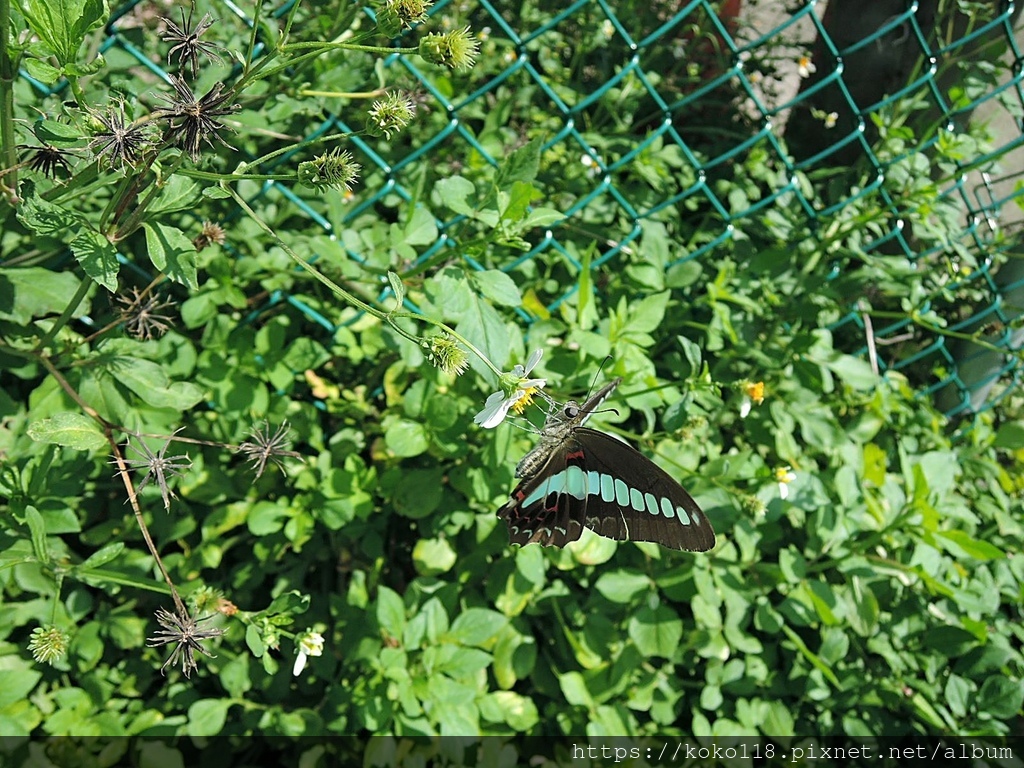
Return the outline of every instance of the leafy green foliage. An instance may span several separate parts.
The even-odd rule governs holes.
[[[273,197],[262,184],[294,181],[269,169],[322,110],[300,94],[312,83],[333,83],[335,107],[379,86],[370,51],[327,49],[307,58],[280,40],[284,26],[261,17],[257,26],[274,56],[254,70],[226,147],[204,143],[205,163],[192,168],[181,149],[161,144],[144,170],[101,167],[96,157],[61,184],[38,173],[20,182],[18,204],[2,211],[4,263],[0,268],[0,494],[7,500],[1,533],[0,730],[7,735],[313,735],[366,732],[391,735],[632,735],[1007,734],[1022,711],[1024,680],[1020,615],[1024,423],[1018,398],[956,437],[908,377],[849,355],[829,326],[863,295],[928,321],[933,279],[901,258],[862,254],[864,222],[878,227],[878,204],[866,197],[837,218],[826,260],[796,201],[782,194],[793,181],[761,150],[742,156],[715,186],[747,218],[729,223],[744,232],[707,259],[682,260],[679,249],[709,245],[711,211],[688,197],[638,220],[613,200],[581,217],[573,208],[598,182],[562,145],[547,148],[536,94],[504,86],[464,118],[479,145],[503,159],[495,169],[474,150],[458,160],[427,154],[411,167],[418,196],[382,195],[375,206],[347,207],[340,189]],[[681,480],[714,522],[721,544],[709,555],[693,555],[586,535],[563,550],[512,548],[494,512],[512,488],[514,464],[537,439],[523,430],[471,426],[499,370],[523,363],[535,347],[546,351],[537,373],[559,399],[584,390],[599,376],[626,379],[599,423],[636,443]],[[696,182],[695,168],[673,142],[620,139],[619,123],[639,109],[628,85],[617,85],[580,113],[608,171],[650,209]],[[126,93],[113,76],[141,77],[132,64],[83,82],[85,41],[107,14],[97,4],[24,2],[23,21],[46,48],[18,52],[37,79]],[[155,611],[173,600],[171,587],[216,631],[190,680],[166,660],[173,647],[148,647]],[[608,39],[569,30],[535,52],[540,66],[583,94],[592,73],[572,70],[573,52],[601,53]],[[61,116],[36,124],[34,138],[87,148],[90,118],[55,95],[17,106]],[[457,378],[427,362],[426,324],[441,325],[483,354]],[[956,224],[926,172],[906,166],[907,203],[936,205],[927,236],[938,241]],[[342,39],[357,17],[295,5],[297,18],[325,40]],[[53,624],[71,637],[65,654],[45,665],[28,650],[32,630]],[[127,438],[150,449],[130,473],[119,463]],[[152,742],[139,762],[180,760],[174,747]],[[607,234],[621,224],[632,239],[603,262]],[[225,24],[220,41],[243,51],[249,29]],[[493,42],[482,51],[483,72],[504,56]],[[566,233],[560,249],[541,250],[554,226]],[[529,114],[523,138],[507,125],[521,110]],[[370,169],[363,184],[384,189],[391,180]],[[836,279],[829,258],[859,263]],[[366,764],[394,756],[377,743]],[[333,223],[329,236],[311,226],[313,216]],[[321,280],[297,267],[314,256]],[[269,437],[287,421],[288,446]],[[777,194],[775,206],[752,209],[751,202]],[[243,458],[264,458],[260,475]],[[524,21],[542,13],[526,3]]]

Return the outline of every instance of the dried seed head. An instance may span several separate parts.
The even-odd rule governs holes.
[[[187,64],[191,70],[193,79],[198,78],[200,53],[220,63],[224,60],[217,53],[224,50],[223,46],[207,41],[201,41],[201,37],[215,22],[211,14],[207,12],[193,29],[192,19],[195,8],[190,8],[187,19],[183,8],[181,8],[182,23],[180,27],[169,18],[163,18],[168,32],[161,40],[176,44],[168,51],[167,58],[169,62],[177,52],[180,71],[184,69]]]
[[[214,138],[225,146],[229,146],[219,134],[228,128],[216,118],[231,114],[241,108],[239,104],[227,104],[234,95],[232,90],[224,91],[224,83],[218,83],[203,97],[197,99],[192,90],[183,79],[175,75],[169,75],[170,80],[175,92],[173,96],[165,95],[159,96],[169,106],[158,110],[158,116],[168,120],[170,138],[180,144],[194,162],[199,160],[202,141],[212,146]]]
[[[155,614],[158,623],[162,628],[146,641],[148,646],[155,647],[175,643],[175,647],[160,669],[163,675],[168,666],[173,666],[180,658],[183,674],[189,679],[192,670],[196,669],[195,652],[197,651],[211,658],[216,657],[202,646],[202,641],[223,635],[224,630],[218,628],[201,630],[198,625],[212,617],[197,619],[182,613],[173,614],[161,608]]]

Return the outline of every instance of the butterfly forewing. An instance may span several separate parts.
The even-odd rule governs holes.
[[[519,463],[516,475],[523,478],[508,502],[498,510],[498,516],[506,521],[512,543],[562,546],[579,538],[585,526],[600,535],[617,540],[652,541],[677,550],[706,551],[715,545],[713,528],[694,500],[671,476],[632,447],[604,433],[580,426],[621,380],[612,381],[580,407],[572,401],[548,417],[538,446]]]

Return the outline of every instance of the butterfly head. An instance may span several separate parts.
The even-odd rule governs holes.
[[[549,435],[563,431],[565,426],[571,424],[579,418],[582,411],[582,408],[578,402],[570,400],[564,403],[554,403],[548,413],[542,432],[543,435]]]

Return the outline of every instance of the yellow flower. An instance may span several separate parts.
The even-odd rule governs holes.
[[[531,386],[524,390],[517,390],[522,392],[521,396],[511,405],[511,409],[515,411],[519,416],[523,413],[525,408],[533,402],[533,395],[537,393],[540,388],[537,386]]]
[[[763,402],[764,398],[765,385],[762,381],[754,382],[744,382],[743,387],[744,395],[740,408],[740,417],[745,418],[750,412],[753,404],[759,405]]]

